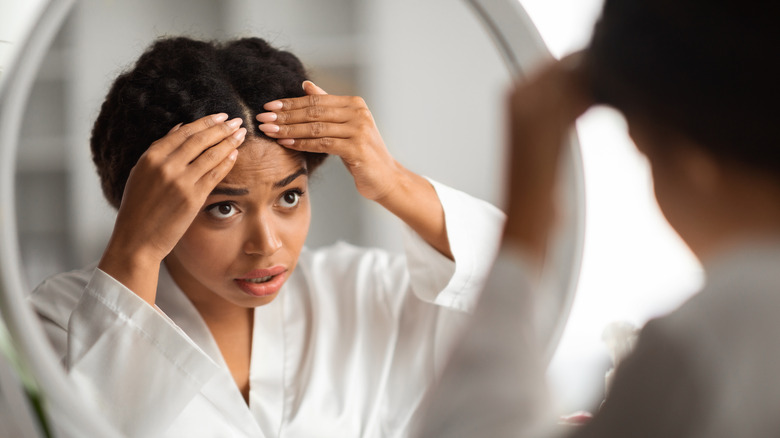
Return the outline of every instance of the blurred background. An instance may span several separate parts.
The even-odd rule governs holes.
[[[331,93],[364,96],[393,155],[410,169],[499,205],[503,195],[504,95],[511,80],[496,50],[465,2],[438,0],[299,0],[281,1],[253,0],[81,0],[77,4],[54,43],[37,80],[24,118],[17,164],[17,210],[23,259],[31,286],[54,273],[79,267],[99,258],[113,224],[114,214],[102,197],[89,155],[88,134],[110,83],[159,35],[184,34],[208,40],[258,35],[300,56],[316,83]],[[585,252],[574,308],[548,374],[563,413],[592,408],[604,395],[604,373],[612,366],[601,338],[605,327],[618,320],[638,326],[685,300],[702,282],[701,268],[661,216],[654,199],[647,165],[628,139],[622,117],[608,108],[595,108],[577,122],[584,161],[587,197]],[[314,214],[308,245],[315,247],[341,240],[399,250],[399,224],[376,205],[361,200],[338,159],[331,159],[310,182]],[[521,0],[555,57],[585,46],[601,6],[602,0]],[[12,53],[20,17],[32,16],[44,0],[0,1],[0,67],[5,66]]]

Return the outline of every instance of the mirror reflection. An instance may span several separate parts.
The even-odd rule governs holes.
[[[338,8],[309,1],[306,10],[283,2],[202,2],[80,3],[60,33],[34,90],[24,126],[18,168],[20,238],[31,285],[58,271],[80,270],[48,279],[31,297],[64,364],[113,422],[130,434],[203,432],[203,422],[217,429],[273,436],[282,428],[294,434],[330,431],[351,435],[368,430],[404,431],[411,424],[423,393],[443,361],[486,274],[497,243],[502,214],[479,198],[497,203],[501,136],[500,100],[510,80],[498,55],[464,4],[446,5],[450,20],[432,38],[427,25],[444,5],[414,5],[419,14],[407,14],[411,4],[342,1]],[[168,39],[145,54],[145,62],[133,63],[156,36],[181,34],[204,40],[235,41],[214,46]],[[299,56],[312,75],[300,75],[288,56],[264,47],[260,40],[235,40],[251,34]],[[127,71],[133,92],[107,91],[121,71]],[[317,146],[324,137],[332,156],[318,169]],[[90,140],[103,181],[97,179],[88,149]],[[267,66],[283,58],[281,71],[266,74]],[[181,178],[191,178],[186,194],[176,189]],[[294,96],[279,108],[263,104]],[[147,157],[156,151],[171,164]],[[283,149],[275,140],[293,138]],[[319,132],[305,131],[317,121]],[[260,51],[267,59],[251,61]],[[120,206],[118,216],[108,205]]]
[[[38,78],[25,116],[18,159],[19,214],[24,261],[33,285],[52,273],[81,266],[99,258],[112,229],[114,213],[103,198],[87,145],[92,125],[111,80],[138,57],[156,36],[184,34],[207,40],[232,36],[259,36],[299,56],[316,83],[332,94],[363,96],[369,104],[382,135],[396,158],[410,168],[497,205],[500,201],[502,123],[500,108],[509,77],[496,50],[465,4],[412,6],[419,13],[409,16],[403,3],[391,6],[378,2],[343,2],[325,7],[311,1],[303,15],[299,4],[286,6],[271,2],[142,2],[135,6],[96,1],[79,2],[54,43]],[[348,176],[333,159],[325,164],[313,189],[322,191],[322,196],[313,199],[315,213],[322,219],[313,223],[307,244],[314,247],[342,239],[362,245],[378,245],[400,250],[397,239],[387,236],[388,216],[359,199]],[[433,36],[426,29],[426,19],[446,10],[447,23]],[[458,121],[465,120],[465,110],[480,129],[464,129]],[[475,145],[472,154],[452,153],[459,145]],[[422,95],[436,107],[436,112],[417,102]],[[410,28],[398,33],[398,24]]]

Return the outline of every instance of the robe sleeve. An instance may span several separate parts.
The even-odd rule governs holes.
[[[515,248],[505,247],[498,257],[488,282],[472,318],[444,370],[438,384],[429,394],[413,437],[460,437],[489,436],[500,437],[545,436],[552,417],[549,395],[545,380],[545,367],[541,360],[541,351],[532,330],[533,296],[526,262],[522,253]]]
[[[505,214],[490,204],[431,180],[443,207],[447,234],[454,261],[444,256],[408,227],[404,235],[405,257],[390,257],[386,263],[378,263],[373,278],[384,277],[385,284],[379,287],[364,289],[384,290],[390,312],[376,312],[362,308],[358,314],[382,314],[385,324],[379,324],[376,317],[367,326],[370,331],[377,333],[376,339],[391,339],[388,360],[390,364],[384,396],[385,400],[380,415],[387,423],[384,427],[389,430],[404,430],[418,418],[420,405],[426,391],[439,376],[451,353],[471,317],[470,313],[489,275],[492,263],[498,251]]]
[[[64,362],[71,378],[88,399],[93,401],[105,416],[127,436],[153,436],[165,428],[217,372],[218,367],[190,338],[159,310],[149,305],[120,283],[101,270],[95,269],[69,320],[67,332],[67,351]]]
[[[412,290],[419,299],[457,310],[468,312],[472,311],[488,277],[493,262],[498,252],[505,216],[499,209],[488,203],[429,179],[436,191],[444,210],[447,234],[454,261],[447,258],[426,242],[409,227],[405,227],[404,243]]]

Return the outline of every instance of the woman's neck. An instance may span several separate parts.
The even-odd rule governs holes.
[[[207,326],[245,402],[249,402],[249,384],[254,318],[254,308],[245,308],[230,302],[205,287],[177,268],[176,261],[166,259],[165,263],[174,281],[192,303]]]
[[[728,180],[728,184],[721,185],[721,190],[712,194],[709,200],[691,201],[705,206],[699,209],[692,208],[690,218],[685,226],[686,231],[679,232],[703,263],[746,242],[765,240],[769,237],[775,238],[780,235],[780,184],[772,177],[756,173],[750,174],[742,174]]]

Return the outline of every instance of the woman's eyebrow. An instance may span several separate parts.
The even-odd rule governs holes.
[[[280,188],[284,187],[288,185],[297,178],[302,175],[306,175],[309,173],[305,167],[301,167],[296,171],[288,176],[279,181],[275,182],[273,185],[274,188]]]
[[[245,188],[239,188],[219,187],[215,187],[211,192],[209,196],[217,195],[236,196],[240,196],[248,194],[249,190]]]

